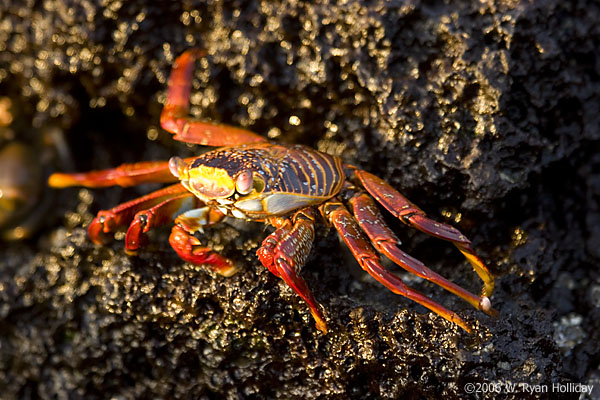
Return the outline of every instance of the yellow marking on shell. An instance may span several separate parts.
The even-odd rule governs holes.
[[[219,168],[201,165],[197,167],[189,169],[189,184],[196,190],[205,196],[211,198],[222,198],[231,196],[235,190],[235,182],[229,175],[226,170]]]

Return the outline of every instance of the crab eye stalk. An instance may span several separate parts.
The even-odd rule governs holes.
[[[186,162],[182,159],[179,157],[174,156],[176,157],[171,157],[169,160],[169,169],[172,174],[176,177],[180,179],[186,174],[188,170],[188,166]]]
[[[236,188],[237,192],[243,195],[250,193],[253,188],[253,175],[251,171],[248,170],[241,172],[238,176],[236,180]]]

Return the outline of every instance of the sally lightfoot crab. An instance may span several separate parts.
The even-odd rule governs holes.
[[[170,186],[99,213],[88,227],[89,238],[98,245],[110,238],[112,233],[128,226],[125,241],[125,248],[128,253],[136,253],[143,244],[150,229],[175,221],[169,240],[172,247],[184,261],[209,267],[221,275],[230,276],[236,272],[236,266],[231,261],[201,244],[194,234],[228,216],[271,224],[276,229],[263,242],[257,253],[260,262],[274,274],[284,280],[308,305],[319,330],[326,333],[327,327],[321,305],[316,301],[299,272],[306,260],[314,239],[314,225],[319,215],[335,228],[362,268],[391,291],[415,301],[468,331],[469,327],[458,315],[404,284],[401,279],[381,265],[379,258],[381,253],[404,269],[442,287],[488,314],[494,314],[489,298],[494,286],[493,276],[473,250],[468,239],[454,227],[429,219],[424,212],[380,178],[343,162],[340,158],[300,145],[277,144],[246,130],[225,125],[192,119],[188,114],[192,74],[196,60],[204,54],[199,50],[188,50],[176,59],[168,84],[167,102],[161,114],[161,126],[173,134],[175,140],[219,148],[185,160],[174,156],[168,161],[125,164],[113,169],[71,174],[55,173],[49,179],[49,184],[56,188],[79,185],[92,188],[116,185],[125,187],[148,182],[175,183]],[[477,296],[449,281],[400,249],[400,242],[384,221],[376,204],[378,203],[403,222],[428,234],[451,242],[463,253],[483,282],[482,295]]]

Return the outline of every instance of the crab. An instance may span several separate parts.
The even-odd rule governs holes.
[[[336,230],[359,264],[366,272],[392,292],[411,299],[469,332],[471,328],[459,315],[405,284],[398,276],[384,268],[380,261],[380,255],[384,255],[400,267],[449,291],[485,313],[495,316],[489,297],[494,289],[494,277],[475,253],[468,239],[455,227],[429,219],[423,211],[383,180],[336,157],[302,145],[277,144],[248,130],[189,117],[189,99],[195,62],[206,54],[201,49],[186,50],[176,59],[168,83],[167,100],[160,117],[161,128],[173,134],[175,140],[198,145],[218,147],[197,156],[184,159],[176,156],[167,161],[155,161],[124,164],[116,168],[82,173],[54,173],[49,178],[49,185],[55,188],[78,186],[94,188],[116,185],[124,187],[150,182],[171,183],[171,185],[141,197],[99,212],[88,228],[89,239],[98,244],[106,243],[117,230],[128,227],[125,239],[125,251],[135,255],[146,241],[148,230],[174,222],[169,239],[171,247],[186,262],[204,266],[227,278],[238,270],[232,261],[202,244],[195,235],[205,227],[218,223],[226,216],[268,224],[276,229],[265,238],[257,252],[258,259],[271,273],[280,278],[306,302],[319,330],[326,334],[327,326],[324,309],[313,295],[299,272],[307,260],[315,235],[315,223],[320,216]],[[399,240],[385,222],[378,205],[406,224],[435,237],[451,242],[462,252],[483,282],[481,295],[477,296],[448,280],[401,250]]]

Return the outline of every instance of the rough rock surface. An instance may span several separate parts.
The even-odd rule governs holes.
[[[600,394],[600,203],[600,6],[594,1],[489,2],[355,1],[307,3],[300,1],[126,1],[5,0],[0,7],[0,97],[10,99],[13,121],[2,127],[1,145],[18,138],[39,151],[56,148],[57,156],[40,158],[45,169],[84,170],[201,151],[175,142],[157,126],[167,76],[175,55],[195,45],[206,48],[210,56],[198,65],[192,102],[194,115],[245,127],[280,141],[304,143],[335,154],[386,179],[435,218],[454,224],[467,234],[498,279],[492,302],[502,317],[490,319],[439,288],[404,274],[407,282],[463,316],[478,329],[474,336],[383,288],[360,270],[332,231],[323,226],[303,275],[328,312],[330,332],[325,336],[316,330],[307,308],[288,288],[259,264],[253,253],[266,233],[261,225],[229,223],[210,230],[204,239],[244,265],[241,273],[227,280],[180,261],[168,247],[166,230],[157,232],[149,248],[137,257],[124,256],[122,240],[103,247],[93,246],[85,236],[85,226],[97,211],[146,192],[151,188],[88,190],[70,189],[43,195],[53,203],[32,239],[0,245],[0,392],[5,399],[50,398],[241,398],[503,398],[546,397],[539,394],[509,393],[508,384],[546,385],[576,383],[595,384],[593,398]],[[408,229],[390,220],[409,252],[442,274],[475,292],[481,284],[460,254],[451,246]],[[49,131],[62,133],[72,157],[64,156],[64,147],[45,140]],[[568,399],[579,395],[554,392]]]

